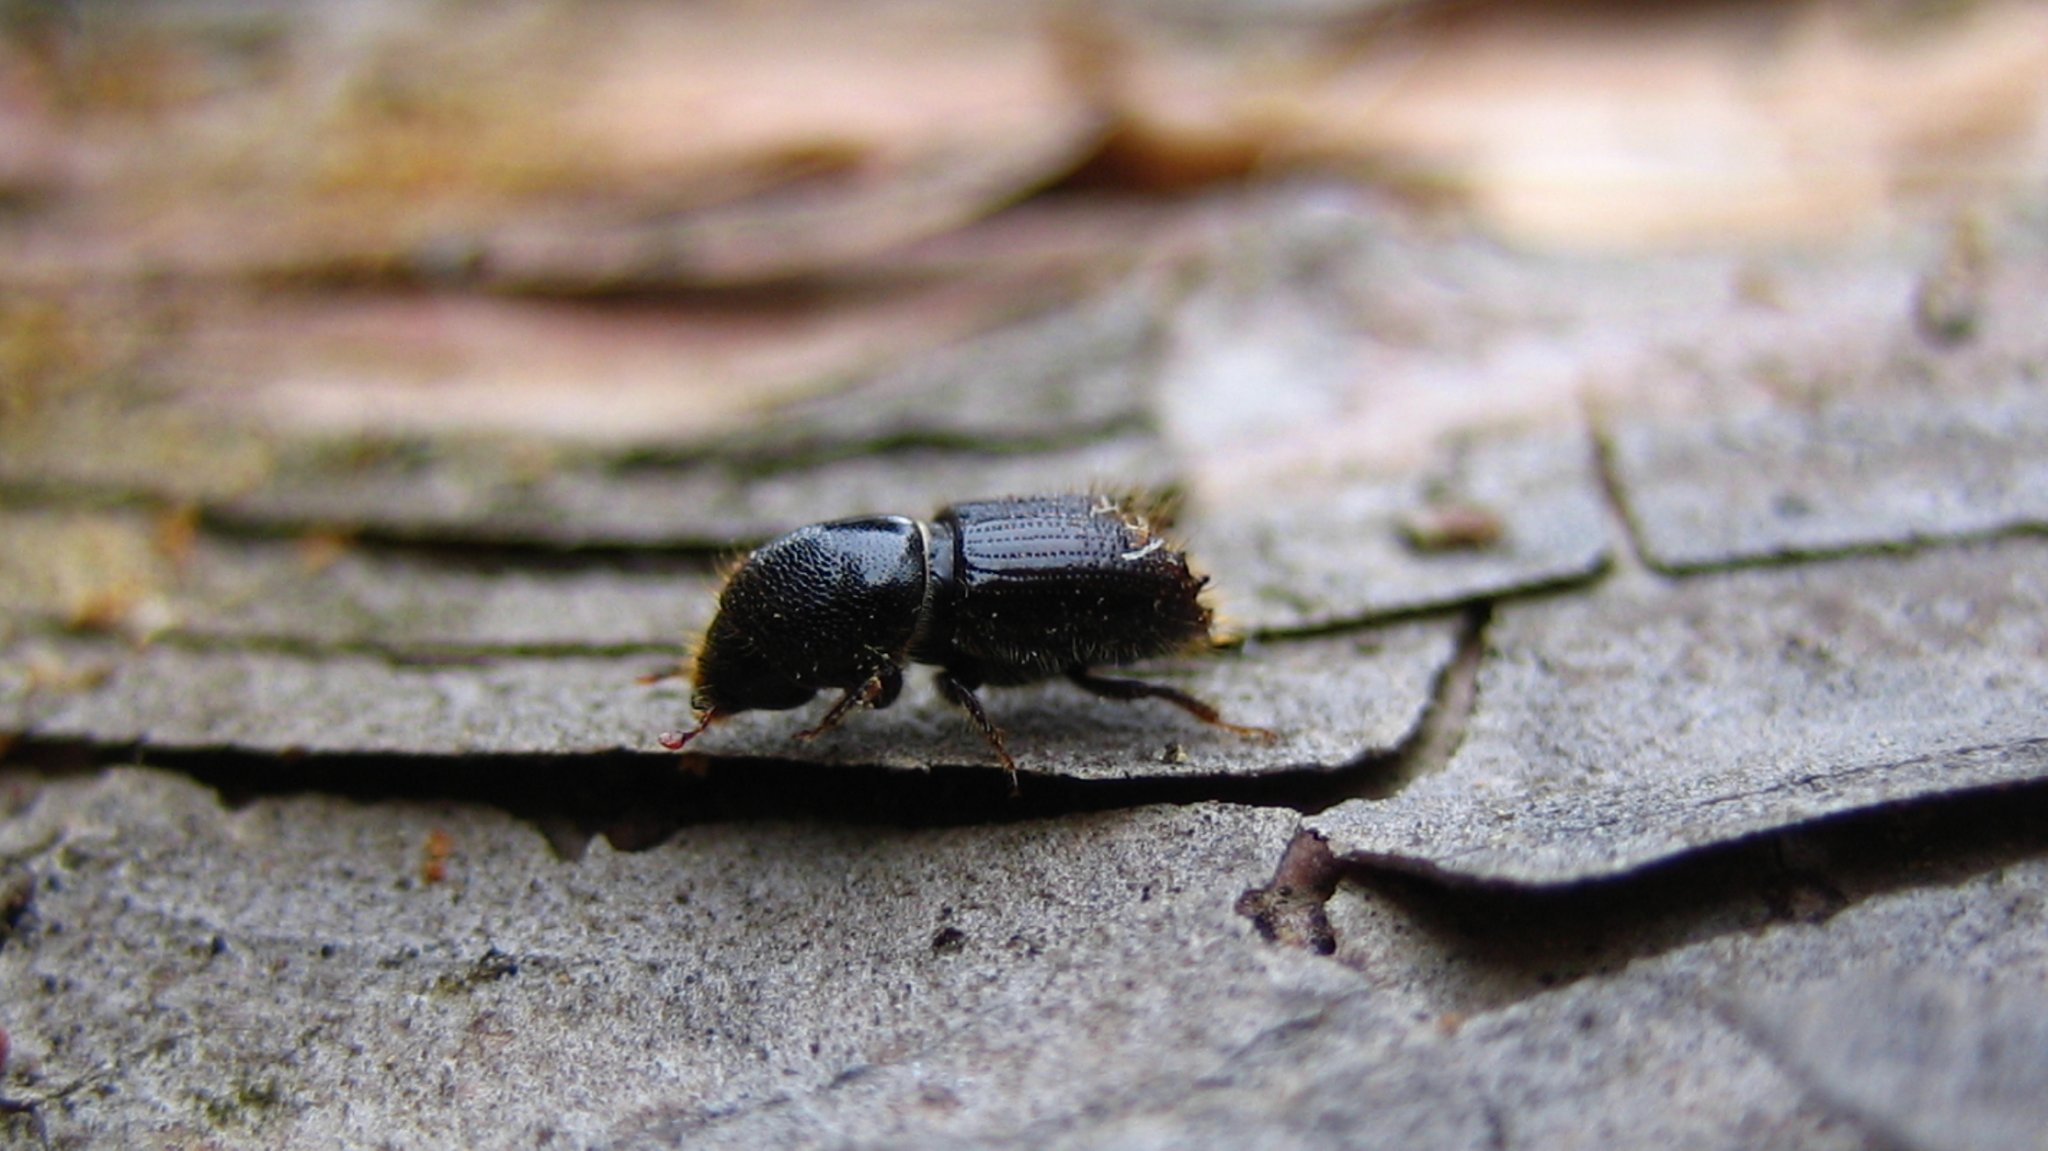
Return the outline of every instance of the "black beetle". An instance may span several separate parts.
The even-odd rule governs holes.
[[[1226,723],[1213,706],[1173,688],[1141,681],[1096,676],[1091,668],[1126,664],[1178,650],[1213,648],[1212,612],[1201,596],[1208,579],[1191,574],[1185,555],[1156,533],[1147,515],[1102,495],[1063,495],[958,503],[924,523],[902,516],[859,517],[801,527],[754,550],[727,579],[714,619],[695,653],[692,700],[697,727],[660,736],[663,746],[676,751],[721,718],[750,710],[796,708],[828,688],[845,692],[816,726],[798,735],[807,740],[835,727],[856,707],[886,708],[899,696],[905,662],[936,665],[939,692],[964,709],[1014,780],[1017,767],[974,691],[984,685],[1018,685],[1061,675],[1096,695],[1121,700],[1160,698],[1209,723],[1241,734],[1270,737],[1271,731]]]

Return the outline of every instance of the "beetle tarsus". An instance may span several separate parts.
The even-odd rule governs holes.
[[[1085,668],[1073,668],[1066,673],[1069,680],[1086,691],[1101,697],[1121,701],[1131,701],[1148,698],[1161,700],[1180,708],[1204,723],[1243,736],[1265,740],[1278,739],[1278,733],[1266,728],[1232,723],[1223,719],[1218,709],[1205,701],[1169,686],[1138,680],[1097,676]]]

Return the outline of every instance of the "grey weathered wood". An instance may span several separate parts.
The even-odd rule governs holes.
[[[1214,573],[1224,605],[1248,627],[1285,631],[1327,627],[1587,579],[1605,568],[1614,531],[1600,488],[1591,444],[1579,436],[1480,441],[1442,474],[1330,483],[1235,500],[1223,513],[1195,520],[1190,529],[1193,554]],[[1473,509],[1498,520],[1500,539],[1478,546],[1431,550],[1415,547],[1405,530],[1413,518],[1446,504]]]
[[[1846,1110],[1892,1144],[1927,1151],[2032,1151],[2048,1144],[2048,999],[2036,971],[1977,980],[1944,968],[1926,970],[1872,966],[1814,986],[1742,997],[1737,1008],[1743,1025],[1823,1097]]]
[[[2015,386],[1993,395],[1940,398],[1906,395],[1826,405],[1820,410],[1770,410],[1671,423],[1633,422],[1612,431],[1612,458],[1647,559],[1665,569],[1697,569],[1733,563],[1972,536],[2048,525],[2048,397],[2032,386]]]
[[[1672,855],[1822,816],[1997,784],[2048,778],[2048,546],[2040,540],[1703,577],[1675,584],[1647,579],[1609,584],[1591,594],[1504,608],[1489,633],[1470,730],[1449,764],[1385,801],[1352,801],[1313,818],[1334,848],[1482,880],[1551,883],[1613,875]]]

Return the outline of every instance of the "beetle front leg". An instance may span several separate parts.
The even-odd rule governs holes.
[[[812,740],[838,726],[856,708],[880,709],[888,707],[899,695],[902,685],[902,674],[900,669],[892,665],[878,671],[857,688],[846,691],[815,727],[797,733],[794,738],[804,741]]]
[[[697,726],[687,731],[679,731],[675,730],[662,732],[657,738],[661,746],[670,751],[680,751],[690,742],[710,727],[713,723],[726,717],[726,713],[714,709],[710,709],[697,714]]]

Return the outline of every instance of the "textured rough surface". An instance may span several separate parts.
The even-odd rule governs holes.
[[[1449,1019],[1403,1026],[1360,993],[1287,1030],[1276,1030],[1237,1054],[1226,1069],[1195,1084],[1182,1083],[1099,1117],[1050,1125],[1000,1146],[1139,1148],[1341,1148],[1360,1144],[1477,1151],[1508,1145],[1637,1148],[1685,1146],[1734,1149],[1764,1145],[1846,1149],[1866,1146],[1857,1133],[1841,1130],[1774,1067],[1683,988],[1632,979],[1560,992],[1478,1020]]]
[[[1042,445],[1083,438],[1144,423],[1148,413],[1145,380],[1159,320],[1159,303],[1143,290],[1128,288],[1004,327],[884,372],[854,387],[782,409],[741,445],[761,454],[796,448],[858,450],[874,444],[923,441],[980,445]]]
[[[1141,486],[1165,484],[1172,477],[1155,441],[1125,437],[1030,454],[924,448],[820,462],[812,466],[762,474],[725,462],[618,470],[575,467],[524,474],[443,461],[425,469],[408,464],[364,467],[337,473],[309,470],[285,472],[261,488],[219,502],[218,514],[243,525],[271,530],[311,525],[366,529],[390,536],[573,546],[716,547],[763,539],[804,523],[867,513],[928,514],[957,499],[1007,494],[1083,490],[1106,480]]]
[[[300,648],[360,648],[415,655],[520,650],[603,652],[622,649],[675,650],[684,636],[700,632],[716,601],[717,579],[702,567],[647,557],[638,562],[509,562],[502,557],[460,556],[354,545],[330,536],[295,542],[198,536],[180,544],[166,541],[164,525],[134,514],[75,517],[0,512],[0,582],[18,622],[61,625],[97,615],[101,624],[128,634]]]
[[[519,1146],[552,1139],[605,1147],[911,1146],[1348,1147],[1366,1130],[1417,1148],[1477,1148],[1524,1141],[1549,1146],[1874,1147],[1773,1043],[1753,1045],[1742,1003],[1807,1001],[1908,966],[2020,982],[2048,977],[2048,868],[1966,861],[1960,874],[1905,869],[1894,851],[1875,874],[1816,873],[1847,904],[1829,916],[1773,914],[1672,947],[1650,918],[1621,914],[1572,945],[1572,916],[1539,916],[1491,963],[1530,971],[1527,990],[1503,1003],[1453,1005],[1431,995],[1428,944],[1456,944],[1454,931],[1425,919],[1377,933],[1359,925],[1337,962],[1263,944],[1227,907],[1238,889],[1264,880],[1294,821],[1277,813],[1214,805],[1142,809],[1011,825],[919,831],[772,824],[698,827],[651,851],[621,854],[597,840],[580,860],[554,859],[539,836],[497,812],[459,804],[352,804],[317,796],[262,800],[234,812],[180,777],[127,770],[57,783],[15,779],[0,843],[11,913],[0,968],[20,1094],[36,1093],[54,1137],[153,1142],[201,1133],[224,1147],[321,1142]],[[1904,1036],[1941,1022],[2025,1035],[2027,994],[1961,995],[1957,1014],[1895,1024]],[[1544,988],[1542,956],[1567,950],[1606,954],[1608,967]],[[1923,1068],[1962,1087],[1978,1067],[2037,1068],[2021,1053]],[[1875,1011],[1912,1010],[1912,992],[1874,996]]]
[[[1313,818],[1335,849],[1480,879],[1542,884],[1609,875],[1687,850],[1831,814],[1970,788],[2048,778],[2048,659],[2048,546],[2035,539],[1897,557],[1871,558],[1703,577],[1673,584],[1645,578],[1613,583],[1589,595],[1504,609],[1491,628],[1470,730],[1452,761],[1390,800],[1344,804]]]
[[[1903,965],[1929,965],[1979,978],[1993,971],[2015,985],[2048,977],[2048,870],[2037,861],[1927,887],[1875,893],[1830,918],[1751,917],[1748,923],[1716,925],[1698,942],[1662,950],[1651,917],[1618,917],[1582,939],[1566,935],[1566,951],[1612,955],[1608,969],[1548,991],[1539,957],[1554,926],[1536,915],[1487,962],[1529,975],[1527,989],[1506,1005],[1453,1008],[1418,991],[1433,979],[1427,948],[1456,946],[1455,932],[1425,918],[1378,934],[1371,951],[1343,957],[1360,968],[1362,987],[1313,1016],[1300,1016],[1241,1050],[1225,1070],[1196,1082],[1159,1085],[1086,1115],[1063,1116],[988,1146],[1339,1148],[1369,1142],[1420,1148],[1577,1147],[1738,1149],[1762,1146],[1856,1149],[1890,1146],[1834,1110],[1826,1092],[1808,1093],[1804,1075],[1778,1063],[1770,1045],[1758,1046],[1734,1004],[1759,995],[1790,1001],[1829,997],[1828,987],[1887,979]],[[2039,1108],[2008,1093],[2039,1070],[2038,1050],[1968,1056],[1927,1069],[1942,1080],[1917,1089],[1930,1097],[1981,1091],[1990,1127]],[[1999,1020],[1980,1010],[1955,1016],[1958,1031],[2004,1037],[2037,1036],[2042,1016],[2022,995],[2007,993],[2018,1018]],[[1926,1023],[1889,1015],[1887,1004],[1909,1005],[1906,994],[1880,996],[1862,1027],[1925,1035]],[[1988,1082],[1974,1068],[2018,1072],[2012,1080]],[[1970,1128],[1914,1145],[1944,1149]],[[1914,1041],[1903,1036],[1877,1048],[1892,1052]]]
[[[220,1145],[642,1145],[653,1131],[702,1146],[735,1114],[773,1114],[888,1088],[888,1109],[868,1115],[869,1130],[1000,1131],[1084,1079],[1095,1084],[1071,1104],[1162,1076],[1198,1077],[1344,981],[1328,964],[1266,947],[1229,908],[1236,891],[1262,878],[1294,822],[1287,814],[1210,806],[1124,811],[1046,824],[914,832],[769,824],[698,828],[653,851],[621,855],[598,841],[580,861],[554,859],[539,836],[500,813],[462,806],[358,805],[321,797],[266,801],[229,813],[206,791],[176,777],[121,771],[13,793],[0,844],[11,905],[0,982],[16,1062],[44,1092],[87,1084],[44,1107],[52,1136],[128,1145],[201,1139]],[[1195,1014],[1186,1005],[1224,985],[1232,992]]]
[[[1742,1023],[1822,1096],[1850,1111],[1874,1131],[1900,1146],[1933,1151],[2027,1151],[2048,1141],[2048,998],[2039,968],[2002,973],[1987,984],[1959,977],[1883,968],[1858,971],[1851,977],[1773,995],[1745,997],[1738,1005]]]
[[[1909,395],[1825,407],[1819,411],[1766,411],[1670,424],[1632,424],[1613,431],[1612,454],[1646,558],[1662,568],[1693,569],[1729,562],[1828,552],[2048,526],[2048,394],[2031,386],[1988,396],[1935,398]]]
[[[1607,564],[1612,532],[1588,441],[1572,437],[1486,442],[1459,454],[1439,472],[1385,481],[1362,481],[1319,488],[1304,498],[1275,492],[1270,499],[1234,501],[1229,511],[1193,525],[1193,547],[1226,592],[1225,606],[1248,627],[1284,631],[1323,628],[1389,614],[1443,607],[1490,595],[1589,578]],[[1416,545],[1413,520],[1443,506],[1473,510],[1498,522],[1498,537],[1473,540],[1472,546],[1433,548]]]
[[[32,680],[21,669],[53,656],[62,666],[98,668],[92,682],[69,690],[31,690],[22,702],[31,732],[44,737],[142,744],[157,748],[221,748],[272,752],[360,752],[444,755],[487,752],[598,751],[634,746],[634,734],[659,731],[663,712],[635,678],[660,664],[646,656],[500,660],[487,663],[404,665],[376,656],[337,655],[317,658],[256,650],[207,652],[162,645],[138,652],[107,646],[48,648],[34,644],[8,658],[12,687]]]

